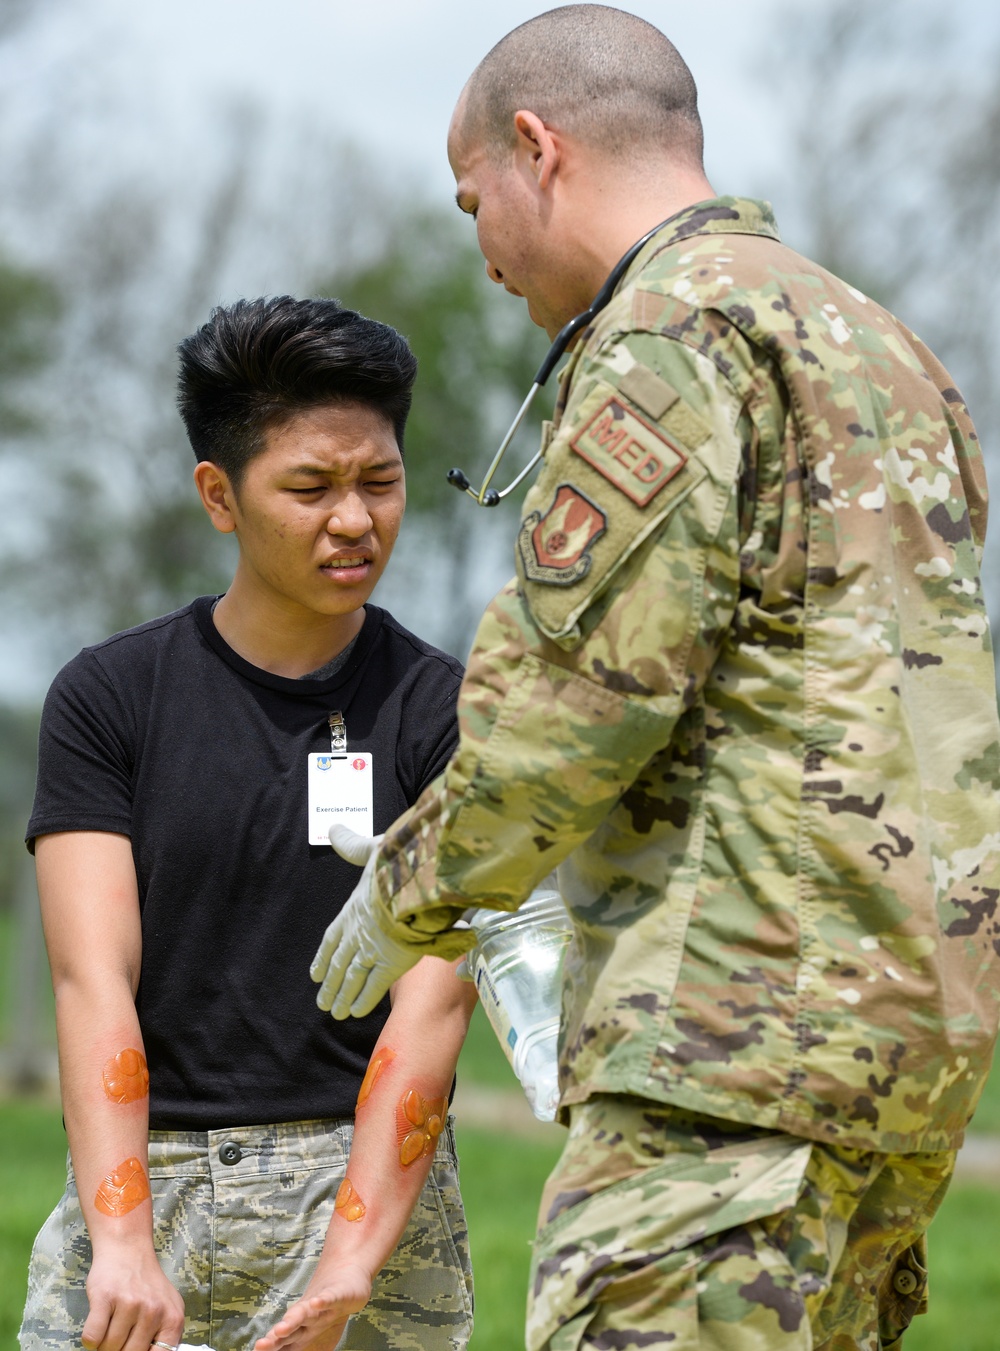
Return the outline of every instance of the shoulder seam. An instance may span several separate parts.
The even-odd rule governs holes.
[[[403,627],[390,612],[383,610],[384,619],[383,623],[388,625],[396,637],[401,639],[422,657],[435,661],[451,670],[461,683],[464,673],[464,668],[458,658],[435,647]]]

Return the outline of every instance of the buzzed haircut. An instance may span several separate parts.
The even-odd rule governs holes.
[[[465,86],[466,104],[460,132],[495,158],[502,158],[516,144],[514,114],[522,109],[536,113],[545,123],[566,131],[597,150],[627,158],[662,150],[679,156],[701,168],[704,140],[692,73],[672,43],[655,26],[625,11],[599,4],[570,4],[541,14],[512,30],[487,54]]]
[[[208,322],[179,344],[178,404],[196,460],[208,460],[224,470],[237,491],[249,462],[265,449],[267,433],[301,412],[322,406],[350,401],[370,407],[391,424],[401,453],[417,363],[405,339],[394,328],[351,311],[333,299],[296,299],[287,296],[242,300],[213,310]]]

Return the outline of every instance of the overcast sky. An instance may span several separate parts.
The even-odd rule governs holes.
[[[67,141],[79,144],[94,182],[120,166],[160,161],[168,170],[205,171],[219,150],[219,110],[239,99],[256,102],[274,125],[312,120],[327,132],[362,146],[377,170],[393,178],[408,169],[428,199],[447,203],[454,190],[444,150],[448,121],[458,93],[477,62],[504,33],[546,7],[520,0],[484,4],[474,0],[147,0],[29,0],[35,18],[26,36],[0,54],[0,87],[4,92],[0,147],[36,119],[58,116]],[[772,197],[787,237],[796,193],[786,177],[789,138],[797,124],[829,115],[822,88],[800,96],[792,71],[782,69],[781,31],[791,15],[808,24],[809,14],[844,6],[842,0],[643,0],[629,7],[672,37],[695,73],[706,130],[707,168],[717,191]],[[912,73],[916,83],[961,79],[992,46],[1000,28],[1000,7],[992,0],[907,0],[903,11],[950,26],[957,37],[940,67]],[[872,79],[894,52],[872,52]]]
[[[430,194],[449,196],[453,189],[444,149],[448,120],[457,95],[476,62],[508,30],[546,8],[532,3],[478,3],[472,0],[365,0],[362,4],[334,0],[156,0],[46,0],[49,7],[5,73],[10,115],[30,118],[62,86],[72,83],[77,92],[91,71],[86,108],[72,110],[113,124],[112,160],[131,155],[199,155],[199,135],[218,105],[239,94],[263,101],[277,116],[311,110],[318,121],[366,147],[387,166],[404,161],[418,168]],[[773,128],[780,92],[773,81],[758,82],[775,16],[783,0],[689,0],[685,3],[638,3],[631,8],[670,34],[694,70],[707,123],[710,170],[734,190],[752,190],[766,168],[780,162],[782,137]]]

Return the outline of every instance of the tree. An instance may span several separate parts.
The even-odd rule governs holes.
[[[995,502],[1000,499],[1000,394],[996,377],[995,317],[1000,304],[1000,43],[984,36],[972,51],[967,29],[937,7],[908,0],[885,0],[877,6],[862,0],[841,0],[818,9],[788,11],[788,45],[781,68],[799,75],[799,98],[792,93],[787,103],[808,111],[799,121],[793,173],[808,250],[822,262],[897,313],[943,360],[968,400],[981,438]],[[983,581],[996,632],[1000,619],[1000,534],[995,521],[988,539]]]
[[[398,214],[379,256],[361,267],[344,269],[321,281],[320,290],[367,314],[392,324],[407,337],[420,363],[406,439],[408,506],[416,552],[434,561],[434,605],[420,610],[420,628],[451,651],[464,652],[488,595],[513,571],[510,544],[520,491],[496,510],[482,510],[446,482],[447,469],[459,465],[478,482],[529,387],[548,343],[527,317],[526,309],[486,280],[483,261],[467,227],[453,214],[425,208]],[[540,396],[510,457],[520,464],[530,455],[550,390]],[[499,483],[505,484],[511,475],[505,460]],[[391,569],[388,585],[400,593]],[[420,605],[419,587],[410,602]]]
[[[0,437],[38,431],[38,419],[30,413],[20,397],[20,387],[26,376],[40,368],[51,355],[54,322],[59,310],[57,294],[51,282],[40,274],[18,266],[8,259],[0,258]]]

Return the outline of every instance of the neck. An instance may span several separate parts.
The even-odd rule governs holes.
[[[605,169],[592,175],[577,199],[582,203],[577,222],[576,245],[586,279],[581,289],[593,298],[611,270],[632,245],[659,223],[700,202],[717,196],[707,178],[695,171],[680,172],[672,165],[661,170],[630,170],[628,182],[609,182]],[[594,202],[601,204],[595,211]]]
[[[311,674],[335,658],[361,630],[366,619],[363,607],[344,615],[329,616],[315,613],[281,598],[256,593],[238,569],[231,586],[213,610],[213,620],[220,635],[239,656],[264,671],[291,679]]]

